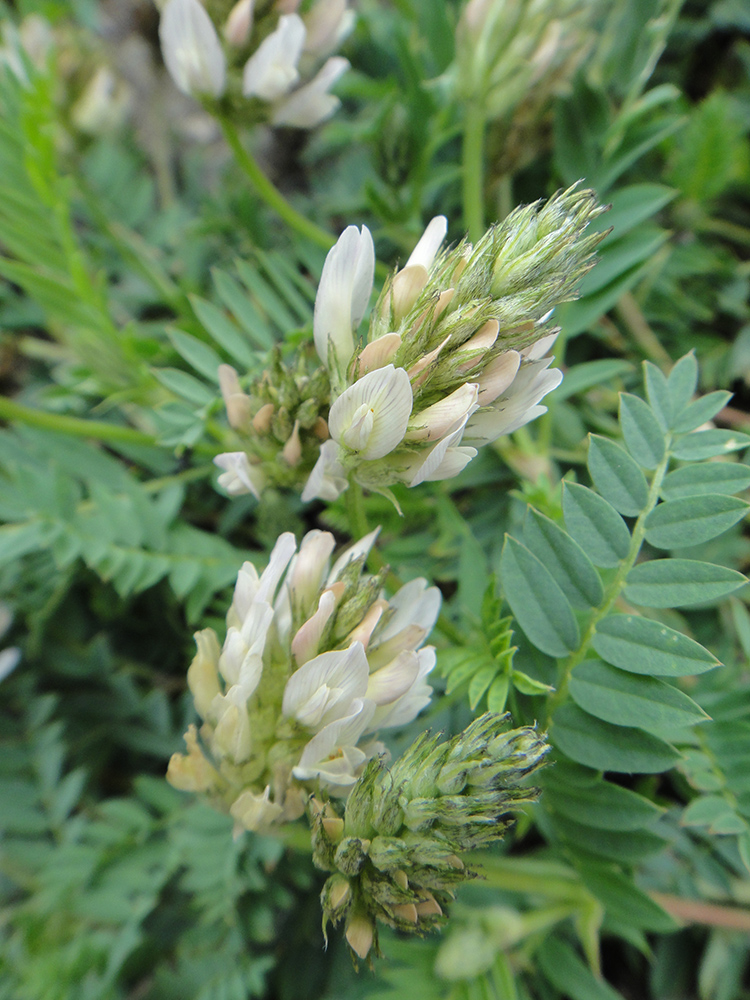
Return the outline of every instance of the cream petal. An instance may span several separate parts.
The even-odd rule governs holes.
[[[436,662],[435,651],[433,647],[427,647],[418,651],[419,664],[416,678],[411,687],[406,693],[390,704],[377,707],[366,732],[373,732],[380,728],[391,728],[407,725],[418,715],[420,711],[430,703],[432,694],[432,689],[424,678],[434,669]]]
[[[413,403],[411,385],[406,371],[390,364],[366,375],[344,391],[332,405],[329,416],[329,428],[332,438],[338,442],[342,441],[365,403],[372,412],[372,423],[365,445],[359,452],[359,457],[366,460],[382,458],[396,448],[403,440]]]
[[[272,603],[278,584],[296,550],[296,542],[294,534],[290,532],[285,532],[278,539],[271,553],[267,567],[260,576],[256,597],[256,601],[265,601]]]
[[[339,578],[348,564],[354,560],[363,557],[367,557],[380,531],[380,527],[378,527],[356,542],[341,554],[334,564],[326,581],[326,587],[331,587]]]
[[[315,529],[307,533],[303,538],[298,552],[290,564],[286,585],[291,594],[295,613],[304,614],[310,610],[323,585],[323,581],[328,570],[329,561],[336,544],[333,535],[329,532]]]
[[[447,218],[441,215],[433,218],[415,247],[405,266],[420,265],[429,270],[440,247],[445,238],[447,231]]]
[[[330,370],[334,358],[328,356],[332,348],[338,370],[343,373],[354,350],[353,332],[358,328],[370,299],[374,278],[375,254],[371,234],[365,225],[360,232],[355,226],[348,226],[328,254],[323,268],[315,302],[313,324],[315,346],[320,359]]]
[[[326,626],[336,606],[336,600],[334,594],[330,591],[326,591],[321,595],[318,608],[314,615],[305,622],[296,633],[291,645],[291,651],[298,665],[302,665],[317,655],[321,637]]]
[[[419,670],[419,658],[415,651],[404,651],[399,656],[384,667],[370,675],[366,692],[366,696],[378,706],[391,704],[410,690],[417,678]]]
[[[466,383],[443,399],[412,416],[405,440],[410,442],[423,441],[436,441],[455,430],[459,423],[477,408],[478,386],[474,383]]]
[[[488,405],[505,391],[510,386],[518,371],[522,356],[516,350],[510,350],[494,358],[486,367],[479,378],[479,392],[478,401],[480,406]]]
[[[299,763],[293,769],[294,776],[303,781],[319,778],[334,786],[348,787],[355,783],[359,769],[366,759],[366,754],[355,746],[370,722],[375,711],[375,705],[367,699],[355,699],[352,703],[350,714],[327,725],[310,740],[303,750]]]
[[[319,457],[302,492],[301,498],[303,502],[308,502],[316,498],[328,501],[333,501],[348,488],[348,481],[345,470],[339,459],[339,447],[335,441],[329,440],[321,444]]]
[[[259,499],[261,492],[265,485],[265,477],[259,467],[251,465],[245,452],[235,452],[233,453],[223,453],[214,457],[214,464],[225,470],[218,478],[218,484],[231,496],[241,495],[250,493]]]
[[[294,91],[291,95],[275,106],[271,118],[272,124],[279,126],[283,125],[299,128],[313,128],[331,116],[341,104],[338,97],[327,92],[351,65],[344,57],[331,57],[310,82]]]
[[[425,578],[415,578],[402,586],[390,600],[389,605],[394,612],[378,637],[378,643],[384,642],[398,635],[407,627],[413,625],[419,626],[427,635],[434,626],[440,611],[442,596],[440,590],[434,586],[428,586]]]
[[[217,34],[210,17],[199,0],[168,0],[162,11],[159,27],[159,35],[164,62],[171,77],[179,89],[189,95],[218,97],[223,94],[226,84],[226,60]]]
[[[297,66],[304,44],[306,32],[302,19],[296,14],[281,15],[276,30],[266,37],[252,56],[248,59],[243,71],[243,95],[248,97],[253,96],[269,101],[274,101],[288,93],[300,78]]]
[[[347,650],[340,650],[323,653],[305,663],[288,679],[283,696],[282,712],[285,716],[296,718],[309,728],[320,729],[348,712],[353,700],[365,694],[369,675],[369,668],[362,644],[355,641]]]
[[[255,794],[248,790],[241,793],[230,808],[230,814],[243,828],[252,832],[267,830],[281,815],[283,810],[280,806],[270,801],[270,786],[266,786],[262,795]]]

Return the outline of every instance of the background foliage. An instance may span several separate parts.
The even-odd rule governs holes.
[[[0,379],[0,593],[8,647],[20,649],[20,665],[2,680],[0,755],[0,996],[9,1000],[231,1000],[236,998],[578,1000],[739,1000],[750,995],[750,617],[745,579],[750,550],[743,528],[750,373],[750,54],[747,10],[735,0],[631,0],[602,7],[577,72],[500,110],[487,122],[483,208],[487,221],[583,177],[612,208],[597,224],[611,230],[577,300],[560,309],[557,355],[567,374],[543,418],[483,452],[456,480],[397,492],[403,519],[379,496],[366,498],[367,519],[383,525],[381,553],[401,580],[423,575],[439,584],[447,601],[437,635],[441,694],[394,750],[427,725],[456,732],[485,707],[547,726],[554,749],[539,805],[522,816],[501,849],[476,858],[484,876],[462,890],[444,934],[422,941],[383,934],[384,960],[356,975],[339,940],[323,952],[316,872],[301,827],[283,840],[231,835],[231,822],[166,785],[162,773],[193,713],[184,680],[195,626],[220,623],[240,560],[262,561],[279,532],[327,525],[343,542],[351,532],[343,500],[323,510],[282,492],[229,500],[212,489],[212,456],[231,444],[215,375],[221,361],[257,377],[274,345],[288,357],[307,339],[324,250],[290,232],[256,195],[207,115],[176,97],[159,66],[151,5],[22,0],[2,6],[3,28],[43,13],[55,34],[46,69],[0,77]],[[445,213],[454,239],[472,224],[462,185],[462,104],[452,83],[459,4],[448,0],[360,0],[340,114],[308,137],[281,132],[252,138],[266,169],[294,207],[327,231],[366,222],[389,266],[408,252],[432,213]],[[86,85],[102,64],[132,93],[129,111],[91,124],[80,111]]]

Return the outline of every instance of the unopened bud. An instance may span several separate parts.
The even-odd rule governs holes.
[[[257,433],[262,434],[268,433],[271,427],[272,418],[274,414],[275,408],[273,403],[266,403],[258,411],[252,421],[253,428]]]
[[[224,28],[224,36],[228,44],[233,47],[240,48],[246,45],[249,39],[253,21],[254,5],[254,0],[238,0],[230,13]]]
[[[294,424],[293,430],[282,451],[282,455],[284,459],[289,465],[293,467],[299,464],[302,456],[302,449],[299,434],[299,421],[297,420]]]
[[[367,957],[373,944],[374,936],[374,926],[371,920],[363,913],[359,912],[350,919],[346,929],[345,936],[350,947],[363,960]]]

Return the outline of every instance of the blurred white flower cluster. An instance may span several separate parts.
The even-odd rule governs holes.
[[[281,534],[260,577],[249,561],[241,568],[227,619],[227,634],[222,648],[212,628],[196,633],[198,651],[188,671],[188,683],[203,724],[199,733],[192,725],[186,734],[187,754],[173,755],[167,777],[176,788],[205,792],[232,815],[240,828],[256,830],[301,816],[309,789],[322,788],[330,794],[346,797],[369,757],[384,750],[372,737],[378,729],[408,724],[429,701],[432,691],[426,680],[435,663],[434,648],[422,646],[436,620],[441,600],[439,591],[421,579],[411,580],[388,601],[382,594],[380,578],[362,575],[363,566],[377,534],[376,530],[349,548],[330,566],[335,541],[331,533],[314,530],[305,535],[298,550],[292,533]]]
[[[328,92],[349,66],[347,59],[331,55],[352,29],[355,17],[345,0],[318,0],[303,17],[297,11],[301,0],[279,0],[256,11],[256,0],[238,0],[218,32],[202,0],[166,0],[161,12],[160,37],[164,62],[177,87],[185,93],[196,97],[219,99],[236,91],[245,99],[254,99],[266,106],[266,116],[272,125],[311,128],[328,118],[338,107],[339,100]]]

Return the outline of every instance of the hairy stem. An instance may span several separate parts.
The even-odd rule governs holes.
[[[462,169],[463,191],[463,209],[464,225],[472,242],[476,242],[484,232],[484,149],[485,111],[481,102],[466,106],[463,136],[463,158]]]
[[[234,125],[224,116],[219,116],[219,121],[226,140],[232,151],[236,161],[250,181],[259,197],[292,229],[327,251],[333,246],[335,239],[330,233],[313,223],[294,208],[267,177],[257,162],[244,146]]]

